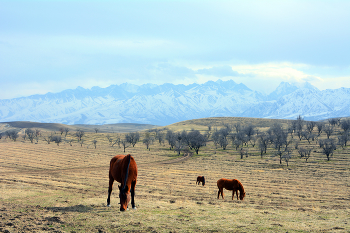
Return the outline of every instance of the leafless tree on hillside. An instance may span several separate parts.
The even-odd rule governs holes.
[[[197,155],[198,153],[200,148],[206,145],[207,140],[204,135],[201,134],[200,131],[196,130],[193,130],[188,133],[188,136],[190,144],[190,148],[194,149],[196,153]]]
[[[312,132],[316,124],[316,122],[312,121],[308,121],[306,125],[307,126],[307,130],[310,134]]]
[[[62,140],[61,136],[54,136],[50,139],[57,144],[58,147],[60,145],[58,144],[62,142]]]
[[[317,122],[316,125],[318,134],[318,138],[322,132],[322,131],[324,127],[324,123],[322,122]]]
[[[122,140],[120,141],[123,147],[124,151],[124,154],[126,149],[126,148],[130,146],[129,142],[126,140]]]
[[[333,153],[335,149],[336,151],[336,146],[334,142],[335,141],[331,139],[327,139],[325,140],[320,140],[319,142],[320,146],[323,150],[323,154],[325,154],[327,158],[328,162],[329,161],[331,156],[333,156]]]
[[[347,142],[350,141],[350,130],[344,132],[339,136],[338,137],[338,141],[341,146],[342,148],[343,146],[343,148],[347,146]]]
[[[125,138],[128,143],[132,144],[133,148],[140,139],[140,134],[137,132],[133,133],[126,134]]]
[[[350,129],[350,119],[345,119],[341,121],[340,126],[343,130],[345,132],[349,131]]]
[[[64,128],[62,126],[59,130],[61,134],[61,136],[64,132]]]
[[[31,141],[29,142],[33,143],[34,140],[36,135],[34,131],[33,130],[28,128],[28,129],[25,130],[25,135],[27,135],[29,140]]]
[[[66,137],[69,131],[69,128],[65,128],[64,131],[65,129],[65,137]]]
[[[85,135],[84,131],[83,131],[80,129],[78,129],[76,133],[76,137],[78,138],[78,141],[81,141],[83,136]]]
[[[335,127],[331,126],[328,125],[324,127],[324,132],[326,133],[327,137],[328,140],[329,138],[333,133],[334,131],[334,128]]]
[[[313,148],[308,148],[300,147],[298,150],[298,152],[300,156],[300,158],[305,158],[306,162],[307,162],[307,161],[310,157],[312,149]]]
[[[17,130],[9,130],[5,132],[6,137],[8,137],[14,141],[16,141],[18,137],[19,137],[18,132]]]

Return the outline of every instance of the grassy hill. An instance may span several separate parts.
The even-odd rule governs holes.
[[[211,232],[350,232],[349,212],[350,172],[350,146],[339,146],[337,140],[344,132],[338,124],[334,126],[331,137],[336,143],[336,149],[328,161],[317,141],[328,138],[324,131],[313,141],[308,142],[305,138],[299,138],[296,132],[288,133],[290,156],[288,163],[283,159],[281,165],[274,143],[268,143],[267,152],[261,156],[258,142],[253,146],[252,142],[235,147],[231,140],[225,149],[215,144],[212,138],[200,149],[198,154],[186,154],[182,150],[179,156],[169,145],[166,140],[161,141],[155,140],[147,149],[143,141],[148,136],[155,137],[157,132],[165,135],[168,129],[180,132],[186,130],[196,129],[211,136],[215,130],[239,123],[243,126],[253,124],[259,132],[264,132],[276,123],[280,123],[286,129],[292,121],[248,118],[230,118],[223,117],[190,120],[150,130],[144,129],[139,132],[141,137],[134,147],[129,144],[124,150],[123,145],[110,143],[124,138],[126,133],[106,130],[95,132],[93,125],[85,134],[82,141],[77,141],[74,127],[65,136],[56,131],[63,125],[56,124],[52,131],[42,128],[42,134],[32,143],[27,139],[20,137],[15,141],[5,137],[0,140],[0,231],[19,232]],[[115,154],[129,154],[134,157],[138,167],[138,178],[135,201],[138,209],[124,212],[119,212],[118,183],[114,184],[111,200],[111,208],[106,207],[109,161]],[[232,199],[232,192],[224,189],[225,199],[217,199],[217,182],[219,178],[239,179],[244,186],[247,195],[243,201]],[[307,160],[299,155],[297,147],[311,149],[311,156]],[[43,140],[49,135],[60,135],[63,140],[58,144]],[[196,178],[200,175],[206,177],[206,186],[196,185]],[[39,125],[25,124],[20,126],[35,126]],[[7,128],[15,126],[2,124]],[[208,124],[212,126],[209,132]],[[315,128],[312,133],[317,133]]]

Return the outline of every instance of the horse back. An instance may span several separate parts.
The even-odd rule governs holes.
[[[240,182],[236,179],[230,179],[222,178],[217,181],[217,184],[219,188],[226,188],[224,189],[230,190],[239,189],[241,187]]]
[[[135,161],[133,157],[129,154],[127,155],[117,155],[112,158],[110,162],[109,177],[113,179],[120,183],[123,183],[125,178],[127,166],[128,166],[128,161],[127,156],[130,156],[130,161],[128,175],[128,179],[127,183],[134,181],[136,182],[137,176],[137,166]]]

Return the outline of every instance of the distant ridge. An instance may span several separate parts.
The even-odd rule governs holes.
[[[71,131],[82,130],[85,132],[95,132],[95,129],[98,129],[98,132],[103,133],[123,133],[140,131],[155,128],[160,126],[144,124],[122,123],[117,124],[99,125],[67,125],[55,123],[41,123],[37,122],[19,121],[13,122],[4,122],[0,124],[4,125],[8,125],[8,127],[12,128],[23,129],[32,128],[50,131],[59,131],[62,127],[63,129],[67,128]],[[7,131],[5,130],[0,130],[0,131]]]
[[[119,85],[112,85],[106,88],[94,87],[90,89],[79,87],[73,90],[66,90],[59,93],[48,93],[44,95],[37,95],[5,100],[0,100],[0,122],[27,121],[53,123],[60,123],[68,125],[84,124],[91,125],[102,125],[118,123],[133,123],[165,126],[177,122],[193,119],[212,117],[242,117],[284,119],[295,119],[299,114],[307,120],[319,120],[336,117],[345,117],[350,116],[350,88],[329,89],[321,91],[307,83],[297,85],[283,82],[269,96],[252,90],[243,84],[237,84],[233,80],[225,81],[219,80],[215,82],[210,81],[203,84],[177,85],[167,83],[162,85],[146,84],[140,86],[126,83]]]

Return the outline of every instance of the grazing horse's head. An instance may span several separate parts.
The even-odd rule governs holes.
[[[245,196],[245,193],[243,189],[241,192],[240,190],[240,198],[239,196],[240,200],[243,200]]]
[[[124,189],[120,186],[118,186],[120,191],[119,195],[120,201],[120,211],[123,211],[127,210],[128,206],[129,201],[130,203],[131,196],[130,198],[130,193],[127,193],[127,191],[124,187]]]

